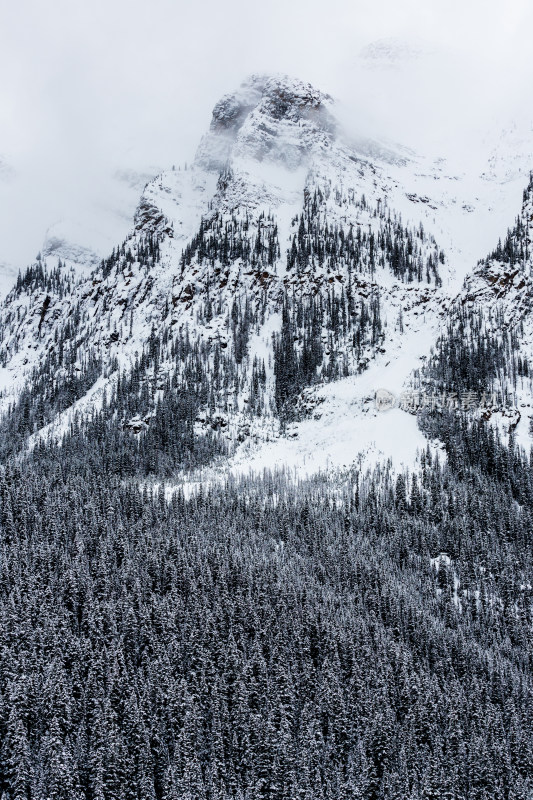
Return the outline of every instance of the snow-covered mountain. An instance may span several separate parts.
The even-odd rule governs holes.
[[[284,77],[254,76],[215,105],[210,128],[200,143],[193,165],[163,172],[146,185],[136,211],[133,230],[87,277],[81,278],[71,264],[92,259],[91,237],[74,236],[78,249],[67,250],[68,235],[59,228],[50,230],[43,254],[11,290],[0,311],[2,409],[25,403],[20,435],[30,435],[32,444],[47,434],[58,436],[75,420],[104,409],[135,436],[143,435],[172,392],[198,385],[193,429],[200,435],[213,432],[227,444],[232,470],[239,471],[283,463],[304,472],[347,467],[363,453],[373,459],[391,455],[409,465],[424,442],[413,417],[399,408],[380,415],[373,399],[379,387],[400,394],[448,324],[451,311],[473,291],[489,305],[500,299],[497,289],[502,281],[519,292],[529,285],[529,252],[524,257],[520,276],[505,278],[507,267],[498,257],[475,269],[478,260],[497,245],[518,209],[523,176],[501,183],[484,176],[468,181],[442,161],[427,161],[399,147],[353,136],[338,123],[335,100],[304,83]],[[131,380],[139,402],[126,404],[120,399],[125,380]],[[529,215],[526,197],[521,215]]]

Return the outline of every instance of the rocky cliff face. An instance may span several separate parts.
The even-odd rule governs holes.
[[[335,137],[336,123],[331,110],[333,103],[329,96],[316,90],[310,85],[284,78],[253,76],[240,87],[239,91],[221,99],[214,108],[210,130],[201,142],[195,163],[208,169],[222,170],[227,160],[235,156],[246,157],[261,161],[266,159],[275,161],[294,169],[302,164],[317,146],[329,147]]]

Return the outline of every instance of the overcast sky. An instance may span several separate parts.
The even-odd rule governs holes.
[[[0,0],[0,153],[15,170],[10,180],[0,179],[0,261],[23,262],[33,258],[48,226],[66,215],[83,217],[84,210],[104,201],[114,167],[164,167],[190,160],[216,101],[251,72],[288,72],[333,93],[345,103],[352,124],[362,133],[375,132],[416,147],[453,148],[475,140],[481,130],[505,123],[531,105],[530,33],[533,28],[533,10],[530,0],[341,0],[269,0],[263,4],[242,0],[183,2],[167,0],[18,0]],[[407,57],[397,69],[367,69],[358,54],[372,41],[391,38],[408,42],[420,56]]]

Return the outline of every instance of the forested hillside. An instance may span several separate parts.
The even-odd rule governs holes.
[[[533,687],[531,675],[533,476],[529,462],[504,446],[482,424],[472,430],[465,421],[450,419],[447,426],[448,460],[446,466],[425,454],[420,475],[391,477],[387,468],[363,479],[357,472],[339,488],[322,480],[295,487],[281,474],[203,492],[187,500],[178,488],[168,501],[158,489],[145,489],[108,471],[106,458],[75,458],[74,437],[62,448],[44,446],[22,467],[6,467],[0,484],[1,561],[0,780],[6,798],[355,798],[529,798],[533,787]]]
[[[131,236],[82,281],[63,262],[52,268],[40,258],[21,275],[0,310],[0,800],[533,800],[533,463],[530,444],[533,347],[531,260],[533,178],[525,191],[520,215],[507,236],[471,270],[458,294],[451,293],[453,258],[440,242],[440,206],[401,185],[403,163],[389,152],[374,164],[339,137],[329,97],[297,81],[252,78],[239,92],[220,101],[192,168],[165,172],[145,188]],[[380,389],[410,389],[425,398],[406,411],[396,407],[388,429],[394,454],[403,435],[424,443],[410,465],[363,446],[356,437],[386,424],[374,401]],[[326,457],[332,428],[340,453],[332,468],[303,470],[310,455],[304,433],[312,428]],[[271,441],[297,450],[301,472],[265,449]],[[263,468],[252,471],[251,451]]]

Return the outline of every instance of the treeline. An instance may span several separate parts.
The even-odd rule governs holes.
[[[44,266],[41,255],[39,253],[35,263],[26,268],[24,272],[19,271],[15,285],[9,296],[16,296],[24,292],[30,293],[36,291],[43,291],[57,294],[60,298],[69,294],[76,282],[72,270],[68,270],[59,258],[58,263],[56,267],[49,269]]]
[[[161,237],[156,234],[151,233],[130,242],[124,241],[121,246],[114,248],[111,254],[108,258],[102,260],[99,269],[101,276],[104,280],[112,273],[123,269],[136,262],[148,271],[160,260],[160,251]]]
[[[523,267],[527,264],[531,254],[530,247],[531,242],[528,233],[531,222],[531,215],[533,211],[533,173],[530,173],[530,181],[523,193],[523,211],[522,215],[517,217],[514,227],[508,231],[503,244],[500,239],[496,248],[485,260],[486,263],[491,260],[499,261],[513,266],[517,264]]]
[[[350,204],[361,210],[371,220],[376,219],[378,223],[377,231],[369,223],[367,231],[362,224],[349,226],[347,231],[339,224],[328,223],[324,204],[325,196],[318,187],[312,194],[306,193],[304,211],[293,220],[293,227],[297,227],[297,233],[292,235],[291,244],[287,252],[287,270],[299,274],[319,269],[331,274],[347,272],[350,278],[352,272],[374,276],[377,268],[388,268],[397,279],[406,282],[419,281],[434,282],[437,287],[441,284],[438,268],[445,260],[444,252],[439,249],[433,237],[428,237],[421,226],[416,230],[402,224],[401,219],[380,206],[372,210],[363,195],[359,201],[350,196]]]
[[[420,373],[426,385],[430,385],[435,391],[458,392],[472,392],[479,397],[483,393],[497,394],[508,403],[519,382],[531,377],[528,355],[521,351],[520,344],[524,332],[523,319],[513,326],[507,322],[502,307],[497,305],[487,312],[480,304],[468,305],[452,307],[446,330],[439,338],[424,368]]]
[[[181,258],[181,265],[183,269],[195,260],[200,264],[209,263],[213,266],[218,263],[221,267],[227,267],[239,259],[244,266],[259,267],[257,266],[273,267],[280,254],[277,225],[272,215],[261,212],[256,223],[252,222],[247,212],[242,219],[233,214],[230,219],[225,219],[220,212],[215,212],[202,219],[198,232],[184,251]]]
[[[280,332],[274,336],[274,365],[276,410],[284,422],[295,417],[297,399],[303,388],[322,382],[334,380],[362,371],[366,368],[372,354],[382,341],[384,335],[379,296],[377,291],[367,300],[357,299],[352,287],[349,283],[346,290],[342,288],[339,294],[333,290],[309,296],[284,293],[282,301],[282,319]]]

